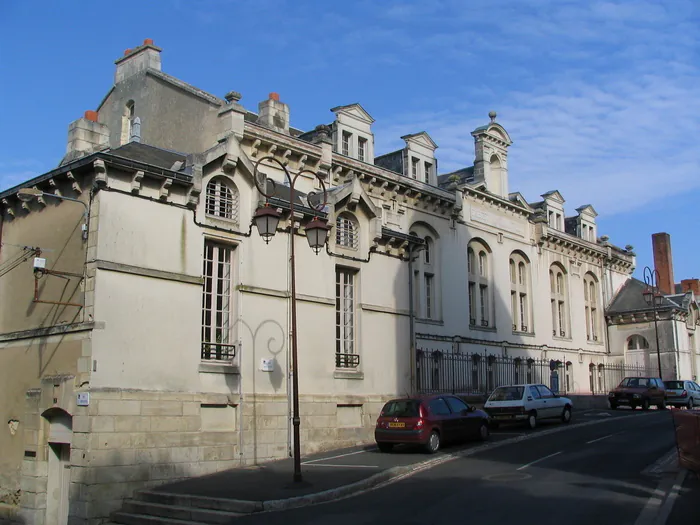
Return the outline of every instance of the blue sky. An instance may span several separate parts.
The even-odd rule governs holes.
[[[599,233],[619,245],[633,244],[638,255],[638,276],[651,259],[651,234],[662,230],[672,235],[676,280],[700,276],[699,214],[700,192],[700,4],[697,0],[492,0],[388,1],[182,0],[101,2],[0,0],[0,190],[55,167],[65,151],[67,125],[89,109],[95,109],[113,81],[114,60],[149,37],[161,48],[164,71],[218,96],[235,89],[243,94],[242,104],[252,110],[273,90],[291,107],[292,126],[305,129],[331,121],[330,107],[359,101],[373,116],[377,155],[403,146],[399,136],[426,129],[437,143],[441,172],[473,164],[472,129],[487,122],[492,108],[514,141],[509,158],[510,188],[534,202],[545,190],[560,189],[569,215],[580,205],[591,203],[599,213]]]

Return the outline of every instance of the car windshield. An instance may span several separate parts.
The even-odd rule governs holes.
[[[510,386],[508,387],[499,387],[495,389],[489,398],[490,401],[512,401],[521,400],[523,396],[524,391],[524,387],[520,386]]]
[[[666,388],[671,389],[676,389],[681,390],[685,387],[683,381],[664,381]]]
[[[420,401],[416,400],[412,400],[396,400],[386,403],[381,413],[382,416],[391,417],[419,417],[419,411]]]
[[[619,386],[621,387],[642,388],[649,388],[650,384],[649,378],[643,378],[632,377],[623,379]]]

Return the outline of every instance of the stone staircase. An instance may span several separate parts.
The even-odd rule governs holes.
[[[110,524],[131,525],[195,525],[226,524],[231,523],[238,517],[261,511],[262,503],[237,500],[205,497],[143,490],[135,493],[134,498],[125,501],[122,509],[112,514]]]

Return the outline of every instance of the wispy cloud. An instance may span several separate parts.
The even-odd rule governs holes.
[[[0,191],[22,183],[46,171],[46,167],[43,163],[33,159],[25,159],[21,160],[0,161]]]

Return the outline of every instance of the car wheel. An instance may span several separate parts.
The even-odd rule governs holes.
[[[429,439],[425,447],[427,452],[431,454],[435,453],[439,450],[441,442],[440,438],[440,434],[435,430],[433,430],[430,435]]]
[[[610,405],[611,410],[616,410],[618,407],[619,406],[615,403],[611,402]]]
[[[643,411],[649,410],[650,406],[649,400],[648,399],[644,399],[643,401],[642,399],[641,407]]]
[[[393,448],[394,444],[392,443],[377,443],[377,445],[380,451],[386,453],[390,452]]]
[[[479,428],[478,439],[481,441],[486,441],[488,440],[490,435],[489,428],[488,424],[486,422],[482,422]]]
[[[527,424],[530,429],[535,429],[537,425],[537,419],[536,412],[533,411],[529,413],[528,417]]]
[[[567,406],[566,406],[563,411],[562,416],[562,421],[567,424],[571,422],[572,414],[571,407]]]
[[[693,410],[694,406],[693,398],[690,398],[687,405],[687,409],[689,410]]]

